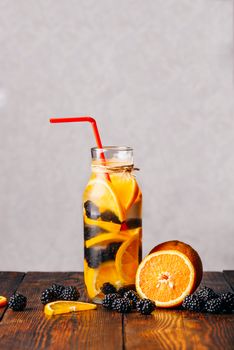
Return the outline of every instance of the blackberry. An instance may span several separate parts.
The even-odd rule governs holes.
[[[123,287],[122,287],[118,289],[118,292],[122,298],[123,296],[124,298],[124,294],[129,291],[131,290],[136,291],[135,286],[136,285],[128,285]]]
[[[86,261],[87,261],[89,267],[92,268],[97,268],[100,264],[102,261],[102,250],[99,248],[87,248],[85,247],[84,253]]]
[[[105,295],[108,294],[112,294],[117,292],[116,288],[115,287],[115,286],[108,282],[106,282],[106,284],[105,282],[101,288],[101,290]]]
[[[117,293],[113,293],[111,294],[106,294],[102,301],[102,303],[103,307],[108,308],[106,309],[112,310],[112,305],[115,299],[119,298],[119,295]]]
[[[103,262],[111,260],[115,260],[115,257],[118,250],[121,244],[121,243],[114,242],[110,244],[105,248],[107,249],[103,249],[101,253],[102,259]]]
[[[127,220],[126,219],[126,224],[129,229],[132,229],[137,228],[142,226],[142,220],[138,218],[131,218]]]
[[[136,303],[136,307],[137,311],[144,315],[149,315],[156,309],[156,305],[155,304],[152,300],[148,299],[141,299]]]
[[[204,307],[204,311],[211,313],[221,313],[219,312],[223,311],[223,304],[221,298],[213,298],[215,299],[211,299],[207,301]]]
[[[78,300],[80,296],[80,294],[78,290],[75,286],[67,286],[69,287],[65,287],[61,295],[60,294],[61,300],[74,301]]]
[[[203,302],[197,295],[193,294],[194,295],[189,295],[184,298],[182,305],[183,308],[190,311],[194,311],[201,312],[203,308]]]
[[[84,239],[86,240],[90,239],[94,237],[98,234],[102,232],[102,233],[107,232],[107,231],[99,227],[94,225],[90,225],[84,224]]]
[[[10,298],[8,303],[8,307],[14,311],[23,311],[25,308],[27,304],[27,298],[23,295],[18,293],[14,293]]]
[[[48,288],[42,292],[41,296],[40,300],[41,298],[41,303],[45,305],[46,304],[51,302],[57,300],[57,296],[54,290],[55,289],[49,288]]]
[[[132,307],[132,308],[136,308],[136,304],[139,300],[138,294],[133,290],[128,290],[130,291],[125,292],[123,296],[123,297],[128,299],[129,300],[130,300]]]
[[[56,299],[58,300],[60,296],[65,288],[63,285],[53,284],[51,287],[51,288],[54,292]]]
[[[117,216],[111,211],[109,210],[104,211],[106,212],[101,213],[101,219],[104,221],[112,222],[114,223],[121,224],[121,222]]]
[[[98,208],[92,201],[88,200],[84,203],[84,207],[85,209],[86,215],[88,218],[96,220],[97,219],[100,217],[100,213]]]
[[[120,313],[127,313],[131,311],[131,309],[132,309],[130,300],[125,298],[117,298],[113,301],[112,305],[112,309],[115,310]]]
[[[221,301],[222,299],[223,308],[228,312],[234,311],[234,294],[230,292],[226,292],[228,293],[222,293],[220,296]]]
[[[218,296],[211,288],[204,286],[204,287],[199,290],[199,291],[195,293],[195,295],[205,302],[212,299],[217,298]]]

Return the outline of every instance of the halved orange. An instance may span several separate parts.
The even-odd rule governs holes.
[[[92,310],[97,308],[97,305],[90,303],[83,302],[77,301],[54,301],[56,302],[52,302],[45,305],[44,309],[44,313],[49,316],[54,315],[68,313],[77,311],[81,311]]]
[[[90,239],[85,242],[86,247],[89,248],[95,245],[105,245],[112,242],[121,242],[125,241],[128,237],[124,232],[127,232],[123,230],[123,234],[119,233],[107,233],[99,234],[95,237]]]
[[[122,205],[125,210],[128,210],[134,202],[138,196],[139,188],[134,176],[127,172],[122,172],[124,173],[114,173],[110,175],[112,184],[114,188],[115,192],[120,200]]]
[[[7,298],[3,296],[0,296],[0,307],[4,307],[7,303]]]
[[[117,252],[115,261],[116,269],[121,277],[125,284],[133,284],[135,280],[135,276],[139,262],[139,251],[141,235],[141,228],[135,228],[137,229],[128,230],[124,232],[131,237],[121,245]]]
[[[84,277],[85,275],[85,283],[87,288],[88,294],[91,299],[95,298],[101,291],[101,289],[102,285],[106,282],[108,282],[112,284],[118,288],[122,286],[123,282],[120,277],[116,269],[115,263],[114,261],[110,261],[102,263],[99,267],[100,268],[95,269],[88,267],[88,265],[86,261],[85,260],[84,266],[85,272]]]
[[[196,268],[187,256],[183,253],[177,250],[160,250],[162,251],[157,251],[150,254],[142,261],[138,268],[136,276],[136,288],[139,295],[143,298],[147,298],[152,300],[160,307],[174,307],[181,304],[186,295],[191,294],[194,290],[195,283],[194,283],[196,274],[195,270]]]
[[[111,211],[119,218],[120,222],[125,221],[125,211],[121,204],[119,199],[111,182],[99,177],[100,178],[95,178],[90,180],[85,190],[83,195],[84,201],[91,200],[98,208],[100,212],[104,212],[107,210]]]

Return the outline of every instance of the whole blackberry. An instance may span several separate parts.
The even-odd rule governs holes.
[[[106,294],[102,301],[102,303],[103,307],[108,308],[106,309],[112,310],[112,305],[115,299],[119,298],[119,294],[115,293],[111,293],[113,294]]]
[[[123,297],[128,299],[129,301],[130,299],[131,305],[133,309],[136,308],[136,304],[139,300],[138,294],[133,290],[128,290],[130,291],[125,292],[123,296]]]
[[[135,291],[136,289],[135,290],[135,285],[129,285],[122,287],[118,289],[118,293],[119,293],[122,298],[126,292],[130,290],[131,290]]]
[[[129,313],[131,310],[132,309],[130,300],[125,298],[118,298],[114,300],[112,304],[112,309],[115,310],[120,313]]]
[[[101,290],[105,295],[108,294],[116,293],[117,291],[115,287],[115,286],[108,282],[106,282],[106,284],[105,282],[101,288]]]
[[[23,311],[25,309],[27,302],[27,298],[23,295],[18,293],[14,293],[10,298],[8,303],[8,307],[14,311]]]
[[[54,292],[56,299],[58,300],[60,296],[65,288],[63,285],[53,284],[51,287],[51,288]]]
[[[190,311],[194,311],[201,312],[203,308],[203,304],[204,304],[202,300],[197,296],[193,294],[194,295],[189,295],[184,298],[182,305],[183,308]]]
[[[92,201],[88,200],[84,203],[84,207],[85,209],[86,215],[88,218],[96,220],[97,219],[100,217],[100,213],[98,208]]]
[[[57,298],[57,296],[55,292],[52,288],[48,288],[42,292],[41,296],[40,300],[41,298],[41,303],[45,305],[46,304],[56,300]]]
[[[149,315],[156,309],[156,305],[155,304],[152,300],[148,299],[141,299],[136,303],[136,307],[137,311],[144,315]]]
[[[102,232],[102,233],[107,232],[107,231],[102,228],[99,227],[94,225],[90,225],[84,224],[84,239],[87,240],[88,240],[94,237],[98,234]]]
[[[112,211],[108,210],[104,211],[106,212],[101,213],[101,219],[104,221],[112,222],[114,223],[121,224],[120,220],[119,219]]]
[[[212,299],[216,298],[219,296],[210,288],[205,286],[199,290],[194,294],[205,302]]]
[[[234,294],[230,292],[226,292],[228,293],[223,293],[220,295],[220,299],[221,299],[223,304],[223,308],[228,312],[234,311]]]
[[[102,261],[102,250],[98,248],[91,248],[93,247],[87,248],[85,246],[84,255],[89,267],[91,268],[95,268],[99,267],[99,266]]]
[[[129,229],[138,228],[136,227],[141,227],[142,225],[142,220],[138,218],[131,218],[127,220],[126,219],[126,224]]]
[[[106,248],[101,251],[101,258],[102,262],[108,261],[111,260],[115,260],[116,254],[119,248],[122,243],[116,242],[112,242],[114,243],[110,243]]]
[[[208,300],[205,305],[204,307],[204,311],[211,313],[221,313],[219,312],[223,311],[223,304],[221,298],[216,298],[214,299]]]
[[[67,286],[69,287],[65,287],[61,295],[60,296],[61,300],[74,301],[78,300],[80,296],[80,294],[78,290],[75,286]]]

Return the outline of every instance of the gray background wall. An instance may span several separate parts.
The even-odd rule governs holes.
[[[157,243],[171,239],[178,239],[189,243],[199,251],[206,270],[230,269],[234,267],[233,247],[234,243],[234,127],[232,70],[233,58],[232,27],[232,0],[135,0],[131,0],[9,1],[0,0],[0,243],[0,269],[19,270],[73,270],[82,269],[82,239],[81,195],[90,173],[90,148],[94,143],[90,127],[85,125],[49,125],[48,118],[52,116],[80,115],[89,114],[97,118],[104,144],[126,145],[133,146],[135,151],[135,164],[142,169],[138,175],[144,195],[144,254]]]

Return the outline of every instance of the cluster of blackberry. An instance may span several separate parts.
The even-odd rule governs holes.
[[[229,313],[234,311],[234,294],[230,292],[219,294],[215,293],[211,288],[205,286],[199,290],[195,293],[191,295],[186,296],[182,303],[182,307],[187,310],[192,311],[200,312],[217,313],[222,313],[224,312]]]
[[[148,315],[152,313],[156,308],[156,306],[154,302],[148,299],[140,299],[138,295],[135,290],[136,289],[132,289],[131,290],[132,286],[119,288],[118,292],[115,287],[111,284],[107,282],[103,285],[101,289],[105,296],[102,302],[102,306],[110,310],[114,310],[120,313],[128,313],[132,311],[132,310],[136,310],[140,313],[144,315]]]
[[[76,301],[80,298],[80,294],[78,290],[75,286],[66,286],[55,284],[54,283],[51,287],[44,290],[41,295],[41,303],[45,305],[46,304],[55,301],[59,300]]]
[[[110,243],[107,247],[102,249],[90,247],[91,248],[85,248],[85,253],[84,251],[86,261],[87,261],[89,267],[93,268],[97,268],[101,263],[111,260],[115,260],[115,257],[118,250],[121,244],[122,243],[116,242],[112,242],[114,243]]]
[[[100,213],[99,209],[92,201],[88,200],[84,203],[84,207],[85,211],[87,217],[93,220],[96,220],[100,218],[103,221],[113,222],[114,223],[121,224],[121,223],[119,219],[112,211],[108,210],[102,213]]]
[[[25,308],[27,304],[27,298],[23,295],[18,293],[14,293],[10,298],[8,303],[8,307],[14,311],[23,311]]]

